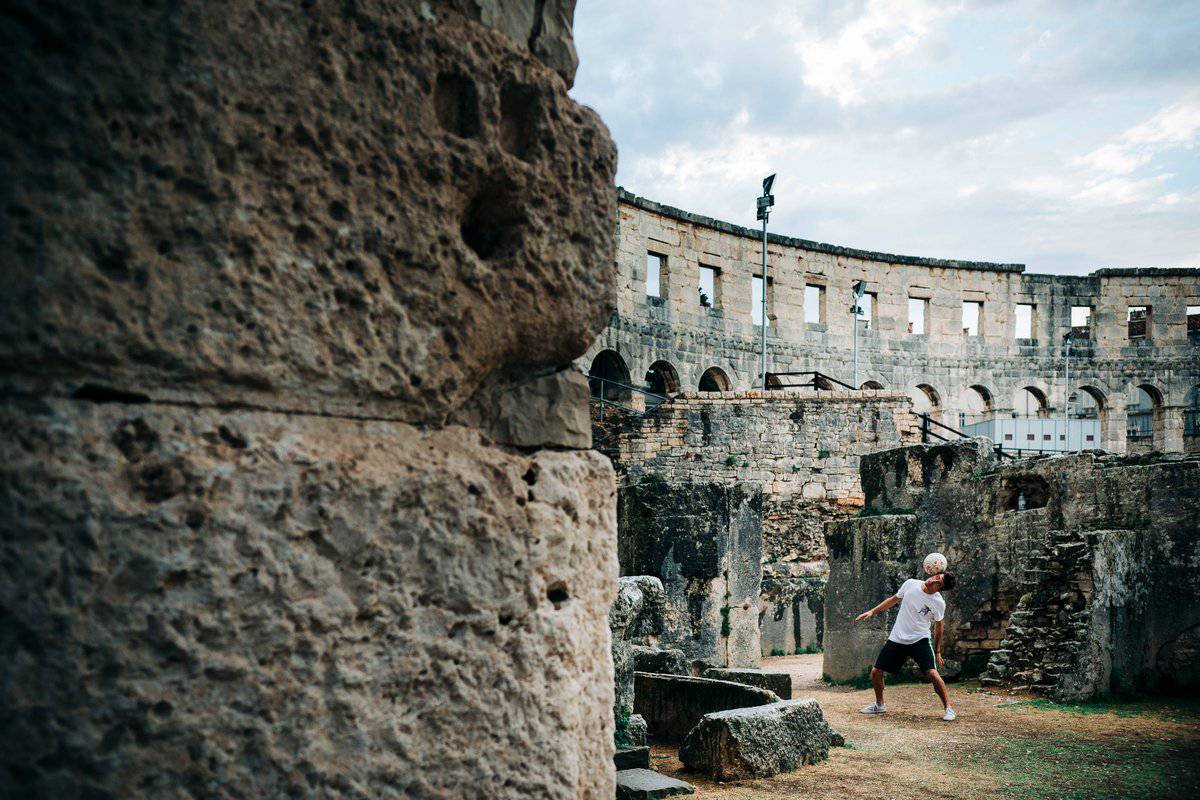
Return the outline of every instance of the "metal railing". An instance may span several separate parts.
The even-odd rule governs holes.
[[[942,423],[934,419],[927,413],[918,413],[918,417],[921,421],[921,427],[922,443],[928,444],[932,438],[944,442],[950,442],[959,439],[968,439],[972,437],[965,433]],[[1019,456],[1013,453],[1005,451],[1002,444],[994,443],[992,447],[999,457],[1016,460]],[[953,438],[942,435],[932,428],[936,427],[954,435]]]
[[[606,407],[612,407],[620,410],[626,414],[641,416],[654,410],[663,403],[667,401],[668,397],[637,387],[597,376],[590,375],[588,379],[591,392],[591,399],[599,402],[600,420],[604,421],[604,411]],[[647,398],[644,410],[637,409],[620,401],[626,399],[630,393],[637,393]]]
[[[859,391],[856,387],[818,371],[805,371],[801,372],[767,372],[767,389],[772,390],[795,388],[812,388],[818,391],[825,390],[833,391],[834,385],[853,391]],[[810,380],[794,381],[782,379],[802,378],[806,376],[811,376]]]

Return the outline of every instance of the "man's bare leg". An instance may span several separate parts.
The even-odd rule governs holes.
[[[877,705],[884,705],[883,695],[884,691],[884,672],[878,668],[872,667],[870,674],[875,695]]]
[[[933,683],[935,691],[943,703],[945,708],[949,707],[948,695],[945,683],[935,668],[927,671],[927,675]],[[880,688],[877,691],[877,697],[882,690]],[[880,687],[882,687],[882,678],[880,681]]]

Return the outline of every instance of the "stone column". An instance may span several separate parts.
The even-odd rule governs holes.
[[[1180,405],[1164,405],[1156,419],[1155,441],[1158,448],[1165,452],[1184,452],[1184,422],[1183,417],[1184,407]]]
[[[112,0],[58,4],[19,1],[0,21],[0,254],[6,286],[0,296],[0,770],[13,797],[248,796],[612,798],[612,677],[606,618],[616,581],[614,483],[609,463],[588,449],[585,380],[556,368],[581,354],[610,315],[615,151],[601,122],[566,96],[574,67],[569,2],[332,2],[125,3]]]

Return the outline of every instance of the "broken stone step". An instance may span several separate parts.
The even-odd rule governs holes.
[[[622,770],[642,768],[648,769],[650,764],[650,752],[648,746],[637,746],[617,749],[614,755],[614,763],[617,770]]]
[[[616,771],[616,800],[654,800],[677,795],[694,794],[694,787],[682,781],[677,780],[648,769],[636,768]]]
[[[769,705],[729,710],[707,714],[688,735],[679,751],[679,759],[690,769],[709,774],[722,781],[775,775],[826,759],[830,746],[845,740],[828,725],[817,701],[812,698],[777,702]]]

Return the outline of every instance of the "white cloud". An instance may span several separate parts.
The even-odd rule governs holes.
[[[865,102],[866,87],[890,62],[912,53],[930,33],[937,22],[957,12],[961,4],[918,0],[869,0],[862,14],[828,36],[814,35],[802,22],[796,26],[797,41],[794,47],[802,62],[804,83],[824,95],[834,99],[843,106]]]
[[[1105,175],[1128,175],[1152,161],[1158,153],[1178,147],[1192,147],[1200,132],[1200,102],[1190,101],[1173,105],[1162,110],[1146,121],[1127,130],[1111,141],[1080,158],[1077,163]]]

